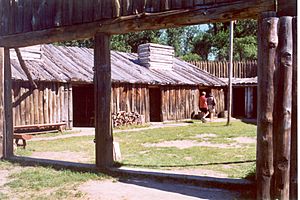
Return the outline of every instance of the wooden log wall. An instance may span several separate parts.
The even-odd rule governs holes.
[[[227,78],[228,76],[228,62],[226,61],[192,61],[190,63],[196,66],[202,70],[206,71],[215,76],[222,78]],[[250,61],[234,61],[233,64],[233,77],[236,78],[245,78],[256,77],[257,75],[257,61],[253,60],[248,60]]]
[[[149,90],[147,85],[139,84],[131,84],[117,83],[113,83],[111,93],[112,91],[112,113],[116,113],[120,111],[133,112],[137,112],[142,115],[144,116],[145,122],[150,122],[150,105]]]
[[[164,121],[173,120],[190,119],[191,117],[192,112],[197,110],[198,108],[199,95],[199,91],[197,87],[185,86],[165,86],[161,88],[161,93],[162,101],[161,99],[162,107],[162,120]]]
[[[197,87],[187,86],[163,86],[161,89],[162,98],[161,103],[162,101],[162,117],[163,121],[174,120],[190,119],[193,111],[197,111],[199,106],[198,107],[199,97],[199,91]]]
[[[199,111],[199,103],[200,91],[205,90],[210,90],[214,97],[215,97],[216,103],[215,109],[217,114],[225,110],[225,100],[224,93],[223,89],[219,88],[214,88],[212,89],[208,88],[200,89],[196,86],[192,87],[193,86],[165,86],[161,88],[162,100],[162,117],[163,121],[174,120],[191,119],[191,114],[195,111]]]
[[[148,0],[141,1],[125,0],[70,0],[66,1],[60,0],[0,0],[0,27],[0,35],[3,35],[28,32],[64,26],[74,25],[107,19],[111,19],[123,16],[134,15],[146,12],[151,13],[161,12],[178,9],[195,8],[198,6],[221,6],[227,4],[235,6],[235,2],[239,3],[239,0],[196,0],[162,0],[158,1]],[[252,15],[265,7],[268,7],[273,4],[271,0],[258,1],[262,5],[253,12],[247,15]],[[259,3],[253,0],[250,4]]]
[[[67,128],[72,128],[73,117],[72,114],[72,94],[71,85],[63,83],[47,82],[38,82],[38,88],[32,89],[29,82],[23,82],[13,81],[12,92],[13,114],[13,123],[15,126],[20,125],[27,125],[49,123],[67,122]]]
[[[217,89],[211,89],[211,92],[214,97],[216,101],[215,109],[216,111],[215,116],[216,116],[221,112],[225,111],[225,93],[223,89],[219,89],[215,88]]]
[[[257,199],[297,199],[297,193],[292,192],[298,181],[295,178],[296,171],[291,170],[296,167],[292,154],[297,154],[293,145],[292,138],[298,137],[296,135],[292,136],[296,123],[295,118],[297,114],[297,109],[295,103],[297,96],[293,90],[293,86],[296,82],[295,68],[296,60],[294,52],[295,48],[296,29],[293,25],[293,17],[289,16],[279,17],[269,17],[268,15],[259,21],[259,64],[258,89],[258,112],[257,161],[256,169],[257,173]]]

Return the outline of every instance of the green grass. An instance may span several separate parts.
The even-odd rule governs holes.
[[[55,132],[51,132],[47,133],[48,132],[41,134],[33,135],[34,138],[42,138],[53,137],[57,136],[66,135],[70,134],[79,133],[78,131],[67,130],[65,131],[60,132],[60,131]]]
[[[232,123],[230,126],[225,126],[224,123],[191,123],[187,126],[179,127],[172,127],[146,130],[135,132],[119,132],[114,134],[114,140],[119,141],[123,160],[120,165],[150,168],[167,169],[187,169],[192,168],[213,170],[217,172],[224,173],[231,177],[239,178],[246,177],[253,169],[255,162],[252,161],[256,159],[256,148],[255,144],[240,144],[241,147],[225,148],[193,146],[189,148],[181,149],[174,147],[147,147],[142,144],[147,143],[157,143],[165,141],[184,140],[191,140],[199,142],[205,141],[215,144],[225,144],[236,143],[232,138],[239,137],[256,137],[256,126],[237,121]],[[37,142],[29,141],[26,150],[18,149],[18,155],[29,155],[34,152],[55,151],[67,151],[84,153],[90,158],[90,162],[94,163],[95,156],[94,149],[93,136],[87,136],[83,137],[78,137],[49,141],[41,141]],[[205,139],[197,137],[200,134],[215,134],[215,137],[210,137]]]
[[[102,174],[73,172],[69,170],[56,170],[51,168],[37,167],[26,167],[20,171],[13,173],[8,177],[10,181],[6,184],[10,189],[13,193],[10,195],[17,194],[19,199],[47,199],[51,200],[60,199],[79,199],[84,196],[81,192],[77,190],[78,185],[87,181],[92,180],[99,180],[104,179],[109,177]]]

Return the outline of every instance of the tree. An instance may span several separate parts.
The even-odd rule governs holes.
[[[199,54],[203,60],[209,59],[209,55],[213,55],[214,59],[219,60],[228,60],[229,36],[229,23],[217,23],[213,24],[210,24],[208,30],[202,33],[194,39],[193,44],[193,48],[192,52]],[[242,20],[237,22],[234,28],[234,60],[240,60],[257,59],[257,24],[256,20]]]

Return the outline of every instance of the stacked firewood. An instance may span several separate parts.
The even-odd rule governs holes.
[[[113,127],[125,126],[132,125],[137,125],[142,124],[142,119],[140,114],[136,112],[131,112],[119,111],[121,112],[113,113],[112,115]]]

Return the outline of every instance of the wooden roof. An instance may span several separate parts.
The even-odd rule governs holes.
[[[53,42],[92,37],[98,32],[110,34],[121,34],[130,32],[154,29],[160,29],[198,24],[229,21],[238,19],[255,18],[262,12],[276,10],[276,0],[169,0],[94,0],[21,0],[0,0],[0,46],[13,47],[30,46],[36,44],[51,43]]]
[[[223,86],[226,84],[218,78],[188,63],[174,57],[174,65],[171,70],[159,69],[149,69],[139,64],[137,54],[111,51],[111,58],[112,82],[154,84],[165,85],[169,84],[174,85],[191,85],[214,86]],[[94,60],[93,49],[74,47],[68,47],[49,45],[43,45],[41,49],[42,55],[41,59],[37,60],[25,60],[26,65],[29,69],[34,80],[43,81],[69,82],[86,83],[93,83],[93,73]],[[12,74],[14,80],[28,80],[20,65],[18,60],[11,58]]]
[[[232,81],[232,85],[235,86],[256,86],[257,84],[257,77],[245,78],[234,78],[233,76]],[[228,78],[219,78],[226,83],[228,83]]]

